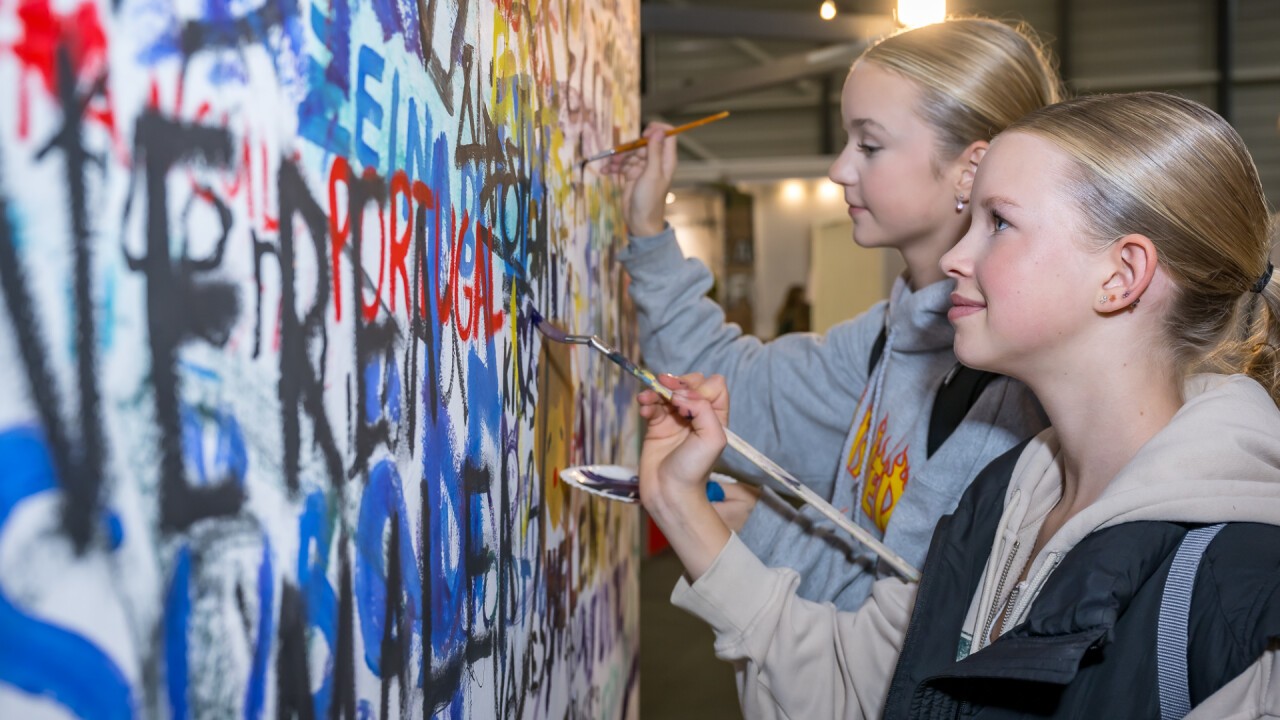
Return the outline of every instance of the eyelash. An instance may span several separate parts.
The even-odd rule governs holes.
[[[861,142],[857,144],[857,148],[866,155],[870,156],[881,150],[881,147],[869,145]]]

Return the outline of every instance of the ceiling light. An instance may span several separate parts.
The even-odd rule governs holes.
[[[820,7],[820,17],[824,20],[831,20],[837,13],[837,9],[833,0],[824,0]]]
[[[841,197],[841,187],[829,180],[820,180],[818,188],[818,197],[825,201],[833,201]]]
[[[795,204],[801,202],[805,196],[805,186],[798,180],[786,180],[781,187],[781,196],[784,202],[791,204]]]
[[[946,16],[946,0],[898,0],[897,7],[897,19],[899,23],[907,27],[917,27],[942,22]]]

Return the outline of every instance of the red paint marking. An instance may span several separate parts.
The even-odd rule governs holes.
[[[417,258],[419,274],[418,280],[419,284],[418,291],[419,302],[418,313],[420,318],[428,318],[428,294],[423,285],[427,282],[428,272],[425,248],[422,257]],[[426,184],[420,181],[414,181],[412,188],[414,200],[419,208],[426,208],[433,211],[438,210],[434,194]],[[438,239],[439,213],[434,213],[437,220],[436,227]]]
[[[334,296],[335,320],[341,321],[342,300],[341,283],[341,252],[345,245],[349,230],[349,216],[345,217],[339,222],[337,191],[338,183],[342,183],[347,187],[348,202],[350,195],[350,168],[346,159],[339,156],[334,159],[331,169],[329,187],[329,220],[332,272],[332,281]]]
[[[264,140],[260,148],[260,154],[262,162],[261,174],[262,182],[262,218],[264,230],[268,232],[278,231],[278,218],[271,217],[267,209],[271,207],[270,193],[272,185],[269,181],[269,156],[266,143]]]
[[[390,191],[389,204],[389,233],[391,240],[390,283],[390,311],[394,314],[396,307],[396,294],[397,272],[403,279],[404,285],[403,293],[407,312],[412,313],[410,294],[411,289],[406,266],[406,261],[409,250],[414,218],[413,207],[410,185],[407,174],[401,169],[393,175]],[[397,206],[397,195],[403,195],[408,218],[402,236],[397,235],[397,227],[400,217]]]
[[[57,67],[59,49],[65,48],[69,57],[73,75],[81,86],[87,86],[106,74],[108,57],[106,35],[99,19],[96,3],[85,3],[66,15],[54,12],[50,0],[21,0],[16,14],[23,27],[19,39],[10,48],[21,64],[19,87],[19,137],[25,139],[30,128],[30,110],[29,83],[21,80],[31,74],[38,75],[49,97],[58,96]],[[85,112],[88,118],[100,123],[108,129],[113,139],[117,139],[109,96],[105,108],[91,103]]]

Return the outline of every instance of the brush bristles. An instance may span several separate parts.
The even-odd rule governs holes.
[[[563,330],[544,320],[542,316],[532,304],[533,303],[526,304],[526,311],[534,325],[543,336],[553,341],[563,343],[567,342],[567,337]]]

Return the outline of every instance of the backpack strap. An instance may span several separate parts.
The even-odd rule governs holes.
[[[1193,588],[1200,563],[1206,549],[1225,523],[1197,528],[1186,533],[1177,550],[1164,587],[1158,620],[1157,642],[1158,688],[1162,720],[1181,720],[1191,711],[1188,667],[1189,621]]]
[[[927,457],[931,457],[954,432],[990,382],[998,377],[996,374],[967,367],[958,363],[944,379],[937,392],[931,412],[927,446]]]
[[[882,357],[887,340],[887,325],[882,325],[881,329],[876,339],[873,344],[870,354],[867,369],[868,378],[872,375],[876,366]]]
[[[944,379],[937,392],[931,412],[926,457],[931,457],[956,430],[988,384],[999,376],[993,373],[973,369],[957,363]],[[869,378],[882,358],[887,342],[887,325],[882,327],[874,342],[868,359],[867,372]]]

